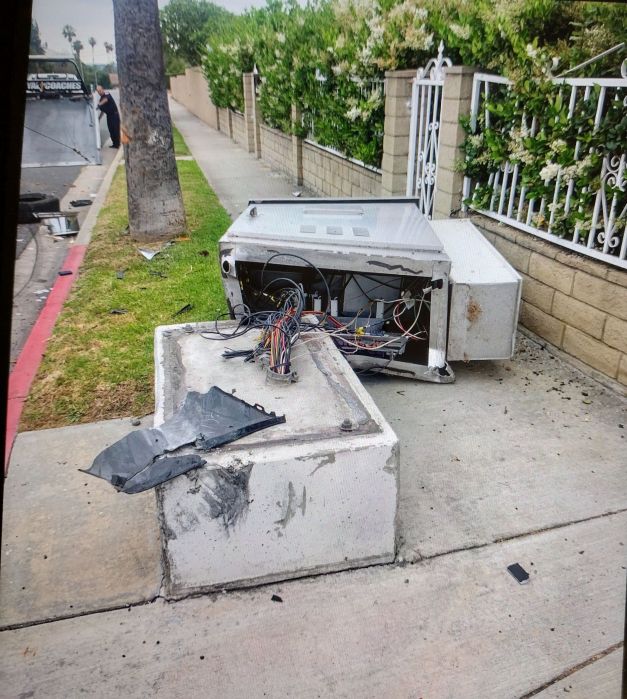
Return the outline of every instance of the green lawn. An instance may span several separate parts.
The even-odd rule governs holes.
[[[226,308],[217,261],[217,242],[230,224],[229,217],[210,188],[195,161],[178,161],[178,168],[183,191],[189,232],[150,261],[141,256],[127,232],[126,182],[122,165],[116,173],[104,207],[101,211],[78,279],[59,319],[24,409],[21,430],[29,430],[123,416],[143,415],[153,411],[153,332],[157,325],[212,319]],[[193,308],[175,317],[175,313],[188,304]],[[112,315],[115,308],[126,312]]]
[[[189,149],[182,136],[176,127],[172,124],[172,129],[174,145],[175,155],[179,156],[187,156],[191,154]]]

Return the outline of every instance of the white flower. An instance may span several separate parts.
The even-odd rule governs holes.
[[[534,48],[532,44],[527,44],[526,48],[526,52],[529,57],[532,58],[536,58],[538,52],[536,48]]]
[[[369,96],[367,101],[371,109],[376,108],[381,103],[382,99],[382,94],[380,88],[376,87]]]
[[[281,33],[283,32],[278,32],[276,37],[279,43],[283,44],[286,40],[285,34]]]
[[[559,153],[567,147],[567,143],[562,139],[557,139],[552,142],[550,146],[550,150],[554,153]]]
[[[458,37],[465,40],[469,40],[471,33],[470,26],[462,26],[458,24],[453,23],[449,25],[450,30]]]
[[[475,147],[480,147],[483,143],[483,133],[482,133],[474,135],[470,135],[468,138],[470,144]]]
[[[355,121],[359,118],[360,118],[362,114],[360,109],[357,107],[353,107],[346,112],[346,116],[349,120],[354,122]]]
[[[381,22],[381,18],[377,15],[374,15],[367,23],[368,27],[370,31],[370,35],[373,42],[379,41],[383,38],[384,32],[384,28]]]
[[[359,55],[359,59],[362,64],[366,66],[370,64],[372,58],[371,47],[365,46],[360,50]]]
[[[332,71],[334,75],[338,76],[347,72],[349,68],[349,64],[345,61],[343,61],[338,64],[333,66],[332,67]]]
[[[545,166],[540,172],[540,177],[544,182],[546,184],[555,178],[560,170],[560,166],[556,163],[548,162]]]

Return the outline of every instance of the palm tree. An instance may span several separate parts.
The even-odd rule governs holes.
[[[81,63],[80,52],[82,51],[84,47],[83,43],[79,40],[77,39],[72,43],[72,47],[75,53],[79,66]]]
[[[113,52],[114,50],[114,45],[109,42],[105,41],[104,43],[104,47],[107,55],[107,59],[108,61],[109,54]]]
[[[91,47],[92,51],[92,66],[95,62],[94,55],[94,48],[97,42],[95,38],[93,37],[89,37],[88,42],[88,43]]]
[[[92,51],[92,69],[94,78],[93,78],[95,83],[97,84],[98,82],[97,77],[97,73],[95,67],[95,65],[94,48],[97,42],[95,38],[93,37],[89,37],[88,39],[88,43],[91,47]]]
[[[62,30],[62,34],[68,41],[71,48],[73,40],[76,36],[76,32],[72,26],[66,23]]]
[[[185,215],[173,145],[172,128],[165,87],[164,68],[158,6],[157,0],[113,0],[117,60],[120,82],[120,101],[124,109],[124,133],[129,137],[124,149],[130,234],[132,238],[142,240],[172,239],[186,229]]]

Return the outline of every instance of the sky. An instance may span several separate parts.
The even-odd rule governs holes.
[[[47,53],[51,55],[69,55],[69,44],[62,34],[62,28],[67,24],[72,25],[77,33],[76,38],[80,39],[86,48],[81,55],[86,64],[91,62],[91,49],[86,40],[93,36],[97,42],[94,51],[95,63],[107,63],[110,59],[103,48],[105,40],[115,45],[113,21],[113,9],[111,0],[33,0],[32,11],[33,18],[38,22],[42,42],[48,44]],[[265,5],[265,0],[212,0],[218,4],[233,12],[238,13],[251,6],[259,7]],[[159,8],[165,7],[168,0],[158,0]]]

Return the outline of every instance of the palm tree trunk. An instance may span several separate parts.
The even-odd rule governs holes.
[[[174,237],[185,230],[185,216],[173,145],[172,130],[167,98],[157,0],[113,0],[117,57],[120,86],[120,104],[123,117],[122,140],[124,144],[128,193],[129,226],[132,237],[139,240],[165,239]]]

